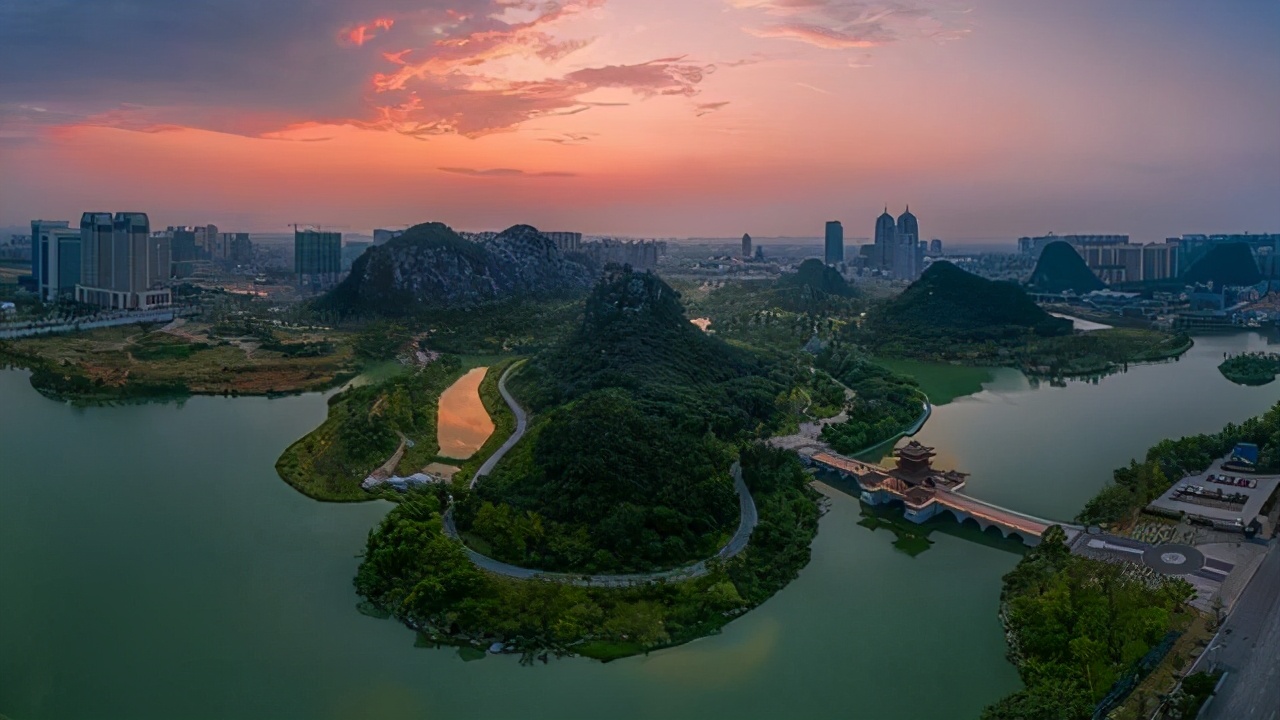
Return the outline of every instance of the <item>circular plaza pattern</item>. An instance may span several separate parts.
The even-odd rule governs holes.
[[[1180,544],[1163,544],[1146,550],[1143,555],[1144,564],[1157,571],[1169,575],[1185,575],[1193,573],[1201,569],[1204,564],[1204,557],[1202,553],[1193,547]]]

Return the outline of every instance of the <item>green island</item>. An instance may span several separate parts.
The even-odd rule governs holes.
[[[1236,355],[1223,361],[1218,368],[1222,375],[1232,382],[1240,385],[1253,386],[1261,386],[1273,382],[1280,371],[1280,354],[1259,352]]]

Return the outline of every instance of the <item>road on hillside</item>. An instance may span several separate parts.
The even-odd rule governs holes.
[[[512,411],[516,419],[516,428],[509,438],[485,461],[477,471],[470,482],[470,486],[473,490],[479,478],[488,475],[502,458],[525,434],[527,427],[527,413],[517,403],[506,387],[506,381],[513,372],[526,361],[522,360],[509,366],[499,379],[498,386],[499,392]]]

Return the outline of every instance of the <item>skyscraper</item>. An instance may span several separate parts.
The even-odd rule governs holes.
[[[841,221],[827,221],[825,228],[825,261],[827,265],[835,265],[844,262],[844,233]]]
[[[911,213],[908,206],[906,210],[897,220],[896,225],[897,233],[893,263],[893,271],[896,277],[910,281],[917,279],[920,274],[919,230],[917,218]]]
[[[338,232],[328,232],[317,230],[299,230],[295,228],[294,248],[295,252],[295,270],[298,286],[309,285],[323,288],[336,284],[341,268],[341,256],[342,234]]]
[[[887,211],[887,205],[885,211],[877,218],[874,237],[874,247],[870,261],[873,268],[883,270],[892,270],[895,256],[894,251],[897,244],[897,225],[895,219]]]
[[[91,212],[83,214],[81,222],[81,265],[80,282],[76,289],[77,301],[112,309],[143,310],[171,304],[171,291],[163,286],[169,277],[170,255],[168,236],[160,234],[153,237],[150,232],[149,219],[145,213],[127,212],[116,213],[114,219],[110,213]]]
[[[744,233],[741,243],[741,256],[744,261],[752,259],[752,239],[750,235]]]

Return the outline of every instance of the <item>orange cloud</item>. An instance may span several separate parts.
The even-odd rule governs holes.
[[[339,37],[340,41],[357,46],[361,46],[366,42],[376,37],[378,30],[390,30],[394,24],[394,20],[390,18],[378,18],[369,23],[346,28],[341,32]]]

